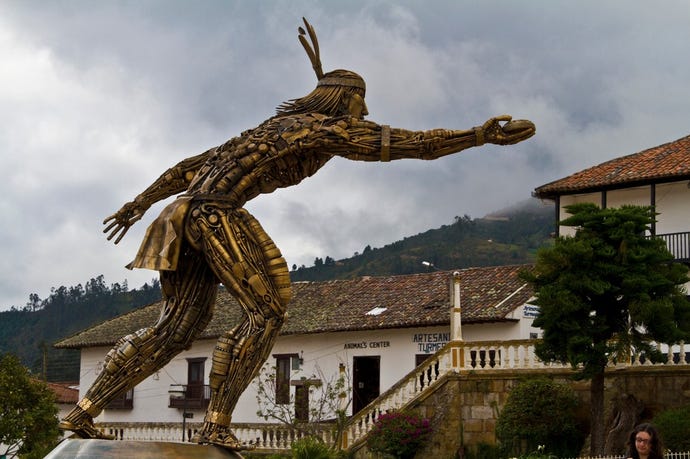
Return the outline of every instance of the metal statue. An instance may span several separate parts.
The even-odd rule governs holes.
[[[285,319],[291,292],[288,267],[278,248],[254,217],[242,207],[258,195],[297,184],[315,173],[334,156],[361,161],[387,161],[409,158],[431,160],[486,143],[504,145],[515,144],[535,134],[535,126],[527,120],[511,121],[510,115],[491,118],[481,126],[466,130],[446,130],[410,131],[366,121],[365,82],[358,74],[347,70],[322,71],[318,43],[313,27],[304,19],[306,31],[300,26],[298,36],[312,63],[318,80],[316,88],[307,96],[280,104],[274,117],[219,146],[182,161],[165,172],[149,187],[104,221],[107,238],[117,244],[129,229],[154,202],[179,194],[150,226],[136,258],[128,267],[159,270],[164,302],[157,324],[122,338],[106,356],[103,369],[85,396],[61,422],[61,428],[72,431],[82,438],[105,438],[92,421],[113,398],[131,388],[168,363],[176,355],[189,347],[210,320],[219,283],[223,284],[244,309],[244,319],[218,339],[213,354],[210,375],[211,398],[203,426],[193,440],[239,450],[244,448],[230,430],[231,415],[239,397],[267,359]]]

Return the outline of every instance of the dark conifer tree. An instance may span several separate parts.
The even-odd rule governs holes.
[[[610,360],[628,361],[632,352],[643,352],[646,359],[657,360],[663,358],[652,343],[676,343],[690,337],[690,305],[681,286],[688,281],[688,270],[685,265],[673,262],[673,257],[661,239],[647,236],[654,214],[650,207],[624,206],[620,208],[601,209],[592,204],[576,204],[565,208],[571,216],[559,223],[576,228],[575,236],[557,238],[554,245],[539,250],[534,271],[523,273],[523,277],[534,286],[540,312],[533,325],[543,330],[543,339],[536,349],[537,355],[543,360],[572,364],[580,378],[591,380],[591,455],[602,455],[605,441],[604,422],[604,370]]]

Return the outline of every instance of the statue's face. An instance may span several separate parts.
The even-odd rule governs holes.
[[[368,113],[367,107],[363,97],[359,94],[355,94],[350,97],[348,104],[348,110],[350,115],[358,119],[363,119]]]

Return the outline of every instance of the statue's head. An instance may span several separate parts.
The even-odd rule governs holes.
[[[334,116],[340,116],[349,115],[360,118],[368,114],[367,108],[364,101],[366,86],[362,77],[356,73],[348,70],[338,69],[324,74],[321,66],[318,42],[313,28],[307,21],[303,19],[313,45],[313,49],[305,39],[306,32],[300,26],[299,31],[299,38],[311,61],[318,80],[317,86],[311,93],[304,97],[286,102],[280,105],[277,110],[279,115],[301,113],[319,113]]]
[[[366,86],[362,77],[356,73],[348,70],[338,69],[339,70],[334,70],[325,74],[318,80],[317,87],[339,87],[357,89],[361,90],[362,94],[364,94],[366,90]]]

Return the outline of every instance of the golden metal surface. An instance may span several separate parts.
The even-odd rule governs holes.
[[[209,445],[201,445],[186,443],[160,442],[126,441],[117,441],[86,439],[74,439],[70,438],[62,441],[45,459],[120,459],[124,458],[131,459],[149,459],[160,458],[183,459],[191,458],[198,459],[241,459],[242,457],[239,453]]]
[[[335,70],[324,74],[321,66],[319,46],[313,27],[304,20],[306,30],[299,28],[299,39],[308,54],[318,80],[316,88],[307,96],[280,104],[274,117],[219,146],[182,161],[165,172],[145,190],[104,221],[106,237],[117,243],[152,204],[174,195],[183,194],[166,207],[149,228],[136,258],[128,267],[156,269],[160,272],[164,303],[159,321],[154,325],[122,338],[106,356],[103,369],[82,401],[64,419],[62,425],[85,438],[99,437],[92,420],[117,395],[128,390],[165,365],[178,353],[188,348],[210,320],[218,286],[221,282],[237,299],[244,311],[244,318],[219,339],[213,353],[210,377],[211,398],[205,421],[194,441],[221,445],[229,449],[243,449],[230,430],[230,417],[239,397],[267,359],[286,316],[286,308],[291,296],[288,267],[280,251],[256,219],[243,208],[247,201],[280,188],[293,186],[315,173],[334,156],[360,161],[388,161],[409,158],[432,160],[486,143],[510,145],[532,137],[535,126],[527,120],[513,121],[506,115],[489,119],[481,126],[465,130],[436,129],[418,132],[395,128],[362,119],[368,114],[365,100],[365,82],[359,75],[347,70]]]

